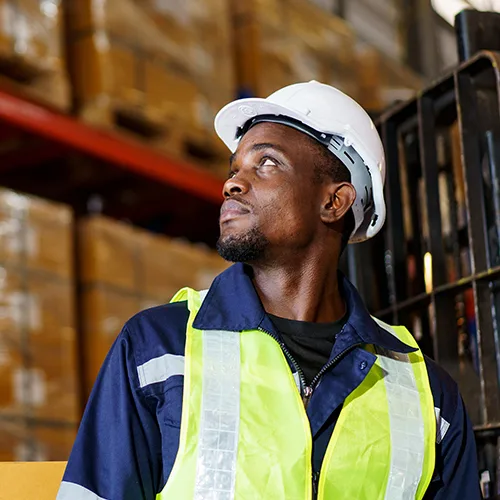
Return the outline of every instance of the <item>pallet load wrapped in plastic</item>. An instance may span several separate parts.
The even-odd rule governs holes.
[[[112,129],[119,129],[170,153],[209,161],[212,155],[216,157],[219,146],[212,131],[214,109],[233,98],[234,92],[229,41],[229,15],[223,16],[226,0],[213,0],[209,2],[160,0],[83,0],[67,3],[70,36],[69,50],[71,65],[71,72],[79,115],[86,121]]]
[[[0,459],[27,460],[67,460],[80,416],[80,400],[75,325],[72,232],[72,213],[67,207],[0,188],[0,436]]]
[[[240,96],[266,96],[284,86],[301,81],[308,81],[314,79],[337,86],[355,98],[357,94],[356,80],[355,43],[354,35],[348,26],[340,19],[307,0],[251,0],[244,2],[232,0],[232,10],[236,51],[237,85]]]
[[[105,217],[93,216],[80,221],[78,229],[79,240],[80,270],[83,328],[85,394],[89,394],[104,358],[126,321],[143,309],[167,303],[180,288],[188,286],[198,289],[208,289],[213,279],[228,266],[215,252],[185,242],[154,234]]]
[[[18,90],[40,102],[54,106],[61,110],[68,110],[70,106],[70,89],[65,67],[63,49],[63,19],[60,0],[0,0],[0,82],[8,87]]]

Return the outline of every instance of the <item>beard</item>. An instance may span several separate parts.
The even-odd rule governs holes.
[[[229,235],[225,237],[221,236],[217,242],[216,247],[218,254],[225,260],[231,262],[248,262],[257,261],[263,258],[269,243],[267,238],[258,228],[253,228],[244,234],[240,235]]]

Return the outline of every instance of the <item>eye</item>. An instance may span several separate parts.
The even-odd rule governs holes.
[[[263,158],[260,165],[262,167],[275,167],[277,166],[277,162],[273,159],[269,157],[263,157]]]

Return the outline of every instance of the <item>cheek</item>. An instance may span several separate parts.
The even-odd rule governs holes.
[[[269,200],[263,208],[265,212],[265,217],[262,221],[262,228],[271,241],[286,241],[293,240],[298,242],[303,239],[307,240],[311,231],[314,226],[314,217],[312,204],[304,203],[308,199],[309,193],[300,191],[295,189],[281,189],[275,192],[276,196]]]

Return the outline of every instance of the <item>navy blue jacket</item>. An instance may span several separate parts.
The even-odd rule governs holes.
[[[183,384],[183,361],[186,324],[188,317],[187,302],[180,302],[143,311],[127,322],[106,358],[88,403],[68,464],[58,499],[152,500],[163,488],[171,472],[178,448],[181,417]],[[470,500],[480,499],[475,443],[472,429],[456,384],[434,361],[426,360],[437,415],[436,462],[434,476],[425,498],[439,500],[465,499]],[[236,264],[216,278],[195,320],[195,328],[241,331],[260,327],[277,334],[266,314],[243,264]],[[344,400],[363,380],[376,357],[360,347],[354,347],[330,370],[325,373],[307,408],[314,442],[313,466],[316,471],[320,469],[325,450]],[[372,344],[400,352],[411,352],[411,348],[377,325],[370,316],[357,292],[347,279],[343,278],[341,283],[348,310],[348,322],[336,339],[330,359],[358,344]]]

